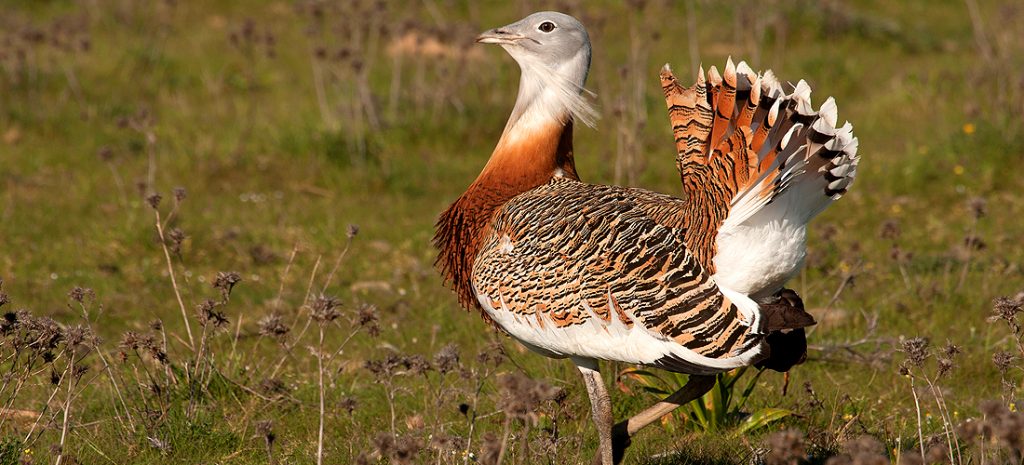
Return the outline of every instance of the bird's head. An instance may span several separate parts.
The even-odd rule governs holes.
[[[582,24],[571,16],[562,13],[546,11],[532,14],[517,22],[487,31],[477,37],[477,43],[499,44],[515,59],[522,65],[537,63],[543,63],[549,66],[555,66],[572,61],[581,55],[586,56],[588,63],[590,54],[590,43],[588,35]]]
[[[519,103],[527,104],[546,90],[555,96],[556,107],[561,107],[574,117],[592,127],[597,114],[580,94],[585,92],[584,86],[591,62],[591,44],[586,30],[580,22],[571,16],[557,12],[546,11],[532,14],[514,23],[487,31],[479,35],[476,40],[480,43],[501,45],[518,63],[523,73]]]

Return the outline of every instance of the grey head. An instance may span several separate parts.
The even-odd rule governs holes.
[[[501,45],[518,63],[523,73],[517,107],[513,114],[513,121],[532,104],[544,105],[543,109],[557,116],[562,110],[592,127],[597,112],[579,95],[585,91],[584,86],[591,62],[591,44],[585,28],[577,19],[566,14],[550,11],[545,11],[532,14],[514,23],[486,31],[475,39],[480,43]]]
[[[571,16],[558,12],[546,11],[532,14],[517,22],[487,31],[477,37],[477,42],[501,45],[509,54],[523,65],[523,61],[538,61],[553,65],[564,64],[584,54],[588,65],[591,51],[589,36],[581,23]]]

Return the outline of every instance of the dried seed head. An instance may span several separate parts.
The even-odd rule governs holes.
[[[290,328],[281,315],[274,313],[264,317],[258,322],[259,332],[260,335],[274,338],[279,340],[284,338],[290,330]]]
[[[161,195],[157,193],[150,193],[145,199],[148,205],[155,210],[158,208],[160,203],[162,199]]]
[[[451,343],[443,347],[434,357],[434,364],[439,372],[443,375],[458,369],[460,365],[458,345]]]
[[[173,189],[173,196],[176,202],[181,202],[186,198],[187,194],[185,188],[180,186]]]
[[[289,390],[286,384],[278,378],[265,378],[259,384],[258,388],[263,394],[274,396],[279,396],[287,394]]]
[[[86,343],[90,333],[88,329],[81,325],[74,325],[66,328],[64,332],[64,340],[67,345],[73,347],[81,346]]]
[[[322,326],[334,321],[342,315],[338,309],[341,305],[341,301],[339,299],[321,294],[314,299],[311,305],[311,318]]]
[[[895,219],[888,219],[882,224],[879,235],[883,239],[896,241],[900,236],[901,230],[899,221]]]
[[[406,369],[406,373],[414,375],[421,375],[432,369],[430,362],[423,356],[418,354],[403,357],[402,363]]]
[[[949,358],[941,357],[936,359],[937,365],[937,376],[942,377],[946,375],[950,372],[955,368],[955,362]]]
[[[477,355],[477,362],[483,365],[491,365],[496,367],[503,363],[505,358],[502,346],[498,343],[492,343],[482,349]]]
[[[378,312],[376,306],[364,303],[359,306],[357,310],[357,322],[361,327],[365,328],[371,337],[376,337],[380,333]]]
[[[213,287],[221,291],[223,297],[226,300],[230,295],[233,288],[237,283],[241,281],[241,276],[236,272],[218,272],[214,281]]]
[[[182,245],[187,236],[180,228],[175,227],[168,232],[167,237],[170,244],[170,248],[171,252],[177,255],[180,255]]]
[[[422,416],[417,414],[418,415],[413,415],[406,418],[405,421],[406,426],[409,431],[417,431],[422,429],[426,425]]]
[[[987,203],[985,199],[981,197],[973,197],[968,202],[968,206],[973,216],[976,220],[981,218],[985,216],[987,212]]]
[[[211,326],[216,329],[220,329],[226,327],[229,322],[224,313],[217,310],[217,309],[220,304],[212,300],[208,299],[197,305],[197,319],[202,326]]]
[[[346,396],[339,401],[339,406],[341,409],[346,411],[351,415],[358,406],[358,401],[354,397]]]
[[[249,248],[249,255],[255,265],[260,266],[270,264],[276,262],[280,257],[269,247],[263,244],[257,244]]]
[[[93,299],[95,296],[93,290],[88,288],[84,288],[76,286],[69,291],[68,296],[70,299],[81,304],[85,302],[86,299]]]
[[[1014,362],[1015,357],[1008,352],[1004,351],[999,351],[994,353],[992,359],[993,362],[1001,373],[1005,375]]]
[[[923,365],[929,354],[928,352],[929,342],[926,338],[916,337],[917,338],[906,339],[902,341],[902,350],[906,356],[906,362],[912,367],[919,367]]]
[[[268,445],[272,445],[276,438],[276,436],[273,430],[273,421],[268,420],[258,422],[256,426],[256,430],[259,435],[263,436],[265,440]]]
[[[508,417],[535,424],[539,418],[537,411],[543,402],[557,399],[561,394],[561,389],[553,387],[542,381],[536,381],[522,374],[517,373],[503,376],[497,381],[502,394],[499,406]]]
[[[139,336],[136,332],[132,331],[126,331],[122,336],[119,346],[123,349],[130,350],[137,350],[139,347]]]
[[[824,225],[821,229],[821,236],[822,240],[828,243],[833,242],[838,233],[838,229],[834,224],[829,223]]]
[[[358,234],[360,229],[358,225],[354,224],[349,224],[348,227],[347,232],[347,236],[349,239],[353,238]]]
[[[983,416],[964,423],[960,428],[960,435],[967,440],[976,444],[994,443],[1005,448],[1018,452],[1024,449],[1024,413],[1016,409],[1016,403],[1008,406],[1007,403],[996,400],[992,400],[981,403],[980,410]],[[1010,406],[1014,407],[1011,411]]]
[[[943,347],[943,352],[947,358],[952,358],[960,354],[962,351],[961,347],[952,343],[952,342],[947,341],[947,344]]]
[[[789,465],[799,463],[807,459],[806,447],[804,441],[804,436],[803,432],[793,429],[777,432],[768,436],[766,445],[769,450],[764,459],[765,465]]]
[[[102,161],[107,162],[112,160],[114,154],[112,148],[108,146],[102,146],[97,152],[97,154]]]
[[[455,436],[451,436],[442,432],[432,435],[429,447],[446,455],[448,455],[454,452],[456,453],[465,449],[465,442],[462,437]]]
[[[1011,325],[1015,333],[1019,329],[1016,322],[1016,317],[1024,308],[1024,302],[1017,299],[1004,296],[994,298],[993,305],[993,310],[992,315],[986,320],[991,323],[1002,319]]]
[[[983,239],[976,235],[971,234],[964,237],[964,245],[968,250],[977,251],[984,250],[987,246]]]
[[[391,353],[381,359],[373,360],[369,360],[365,363],[365,367],[378,379],[388,378],[396,374],[398,367],[404,363],[403,358],[395,354]]]
[[[501,455],[502,449],[502,440],[493,432],[488,432],[483,435],[482,440],[481,453],[479,461],[482,464],[497,464]]]
[[[391,463],[398,465],[406,465],[414,463],[417,457],[423,448],[418,438],[407,435],[400,435],[396,436],[389,433],[381,433],[374,440],[377,452],[381,456],[389,459]]]

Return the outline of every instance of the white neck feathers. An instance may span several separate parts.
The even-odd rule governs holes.
[[[594,95],[583,87],[589,70],[591,52],[587,49],[576,54],[570,61],[553,65],[529,56],[513,56],[520,65],[522,74],[516,103],[502,136],[502,142],[510,142],[543,127],[553,124],[565,124],[571,120],[578,121],[590,127],[594,127],[598,114],[586,95]]]

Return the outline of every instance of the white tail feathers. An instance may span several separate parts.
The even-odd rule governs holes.
[[[837,128],[838,110],[835,100],[830,96],[815,112],[811,99],[811,88],[804,80],[799,81],[788,95],[781,93],[781,85],[770,70],[758,77],[761,83],[760,97],[774,100],[762,123],[770,128],[767,139],[757,152],[759,160],[770,161],[761,171],[755,181],[736,193],[728,217],[723,225],[725,229],[750,221],[757,214],[758,221],[778,218],[805,224],[848,190],[856,175],[859,158],[857,154],[858,141],[849,122]],[[767,208],[771,204],[777,208]]]

